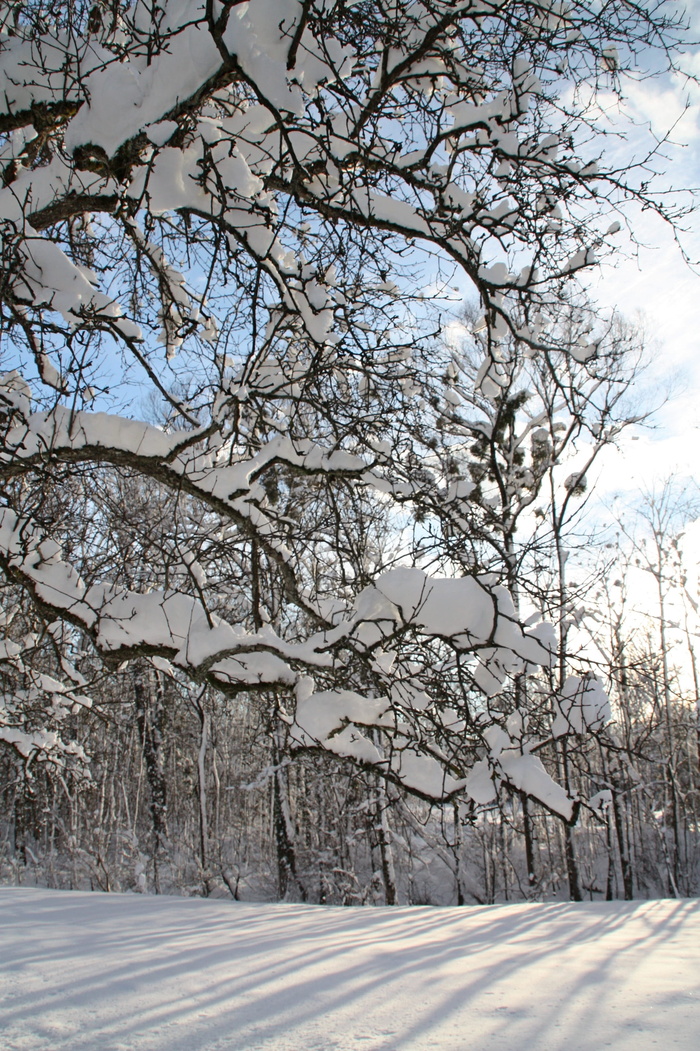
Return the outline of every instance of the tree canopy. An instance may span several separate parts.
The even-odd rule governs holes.
[[[0,563],[7,579],[7,622],[39,618],[31,643],[7,628],[6,674],[32,674],[35,707],[10,703],[0,715],[0,735],[24,755],[58,759],[68,748],[55,725],[57,708],[89,703],[81,662],[83,639],[114,666],[136,657],[230,693],[272,695],[297,747],[321,747],[366,765],[426,798],[443,799],[463,790],[482,801],[503,781],[571,821],[577,802],[547,774],[535,751],[553,732],[491,702],[506,681],[552,662],[554,637],[545,624],[523,627],[503,578],[454,555],[460,533],[468,552],[483,496],[470,470],[490,440],[488,413],[474,423],[475,401],[496,401],[512,381],[512,357],[542,360],[556,383],[560,361],[573,361],[595,379],[605,328],[582,302],[575,279],[609,252],[626,201],[656,207],[649,185],[654,151],[623,168],[607,165],[597,115],[598,96],[622,93],[625,77],[670,68],[683,25],[669,3],[466,0],[286,0],[63,3],[29,0],[6,5],[0,46],[0,225],[2,229],[2,316]],[[467,391],[438,343],[440,323],[431,302],[453,283],[478,299],[479,362]],[[555,736],[599,725],[607,704],[597,685],[568,685],[552,709]],[[45,666],[25,656],[45,641]],[[514,486],[533,487],[533,473],[522,469]]]

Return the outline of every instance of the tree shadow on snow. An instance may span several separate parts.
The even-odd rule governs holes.
[[[466,1048],[596,1048],[639,1044],[639,1029],[663,1024],[668,1043],[670,1018],[680,1023],[691,1010],[696,1033],[700,1017],[683,978],[670,974],[681,953],[699,944],[700,906],[695,902],[658,902],[522,905],[464,908],[347,909],[289,905],[263,906],[194,900],[1,889],[0,974],[13,975],[13,991],[0,1015],[3,1030],[24,1035],[23,1050],[43,1049],[50,1033],[52,1051],[123,1048],[135,1051],[242,1051],[255,1048],[403,1051],[433,1047],[462,1051]],[[652,964],[655,973],[668,975],[666,982],[648,980]]]

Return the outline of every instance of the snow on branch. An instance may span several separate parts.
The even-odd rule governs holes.
[[[146,654],[166,659],[181,673],[227,690],[285,697],[297,745],[322,747],[369,765],[427,798],[444,798],[465,787],[476,800],[501,784],[533,795],[570,820],[574,810],[530,752],[548,735],[507,730],[490,699],[552,658],[544,628],[523,632],[506,589],[479,570],[474,522],[489,515],[473,463],[484,460],[484,441],[461,412],[465,404],[507,400],[514,356],[558,355],[592,369],[601,341],[557,323],[577,276],[605,256],[625,203],[638,202],[673,220],[677,210],[652,195],[648,158],[622,171],[606,163],[592,111],[596,92],[622,94],[625,77],[642,59],[671,69],[684,26],[667,5],[495,3],[413,0],[388,7],[374,0],[251,0],[245,3],[136,0],[109,6],[17,4],[0,25],[0,301],[4,365],[0,387],[1,565],[37,608],[89,635],[100,654],[115,661]],[[466,390],[448,370],[434,306],[456,282],[479,298],[481,358]],[[557,701],[555,737],[598,727],[588,686]],[[531,467],[520,474],[530,488],[547,451],[533,436]]]

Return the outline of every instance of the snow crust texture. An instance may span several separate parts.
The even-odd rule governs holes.
[[[0,1030],[3,1051],[294,1051],[404,1051],[531,1048],[540,1051],[646,1051],[659,1047],[695,1051],[700,1030],[700,905],[695,901],[570,904],[525,904],[458,909],[347,909],[91,894],[0,888]]]

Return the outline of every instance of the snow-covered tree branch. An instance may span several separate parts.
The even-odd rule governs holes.
[[[449,282],[467,283],[480,302],[483,355],[472,381],[480,397],[495,400],[512,375],[509,355],[568,354],[580,363],[595,359],[602,332],[554,323],[576,277],[607,253],[626,201],[659,208],[648,189],[654,153],[623,168],[607,167],[597,140],[596,92],[615,92],[643,60],[667,69],[681,25],[668,5],[430,0],[291,0],[27,3],[8,4],[0,39],[0,226],[2,230],[2,322],[0,563],[8,579],[25,591],[47,623],[66,622],[113,662],[147,656],[228,692],[276,691],[294,741],[354,758],[429,799],[464,790],[481,800],[502,780],[570,819],[576,804],[543,770],[525,723],[502,725],[486,701],[510,677],[552,660],[545,629],[522,630],[507,591],[477,569],[450,559],[456,528],[468,529],[473,516],[458,514],[471,491],[445,470],[429,432],[466,432],[428,361],[439,326],[429,302]],[[368,549],[363,522],[381,519],[402,538],[407,515],[444,523],[447,542],[431,565],[403,538],[393,553]]]

